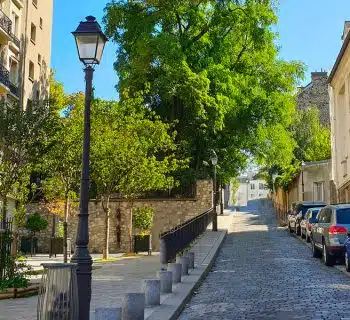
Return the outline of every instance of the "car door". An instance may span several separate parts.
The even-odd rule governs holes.
[[[332,208],[327,208],[326,215],[325,213],[324,221],[322,227],[322,235],[326,241],[327,245],[329,244],[329,229],[331,226],[335,221],[334,213]],[[321,240],[322,242],[322,238],[321,236]]]
[[[326,208],[322,208],[317,216],[317,220],[319,220],[315,224],[312,229],[312,234],[313,240],[316,245],[319,245],[320,241],[321,238],[322,240],[321,232],[322,228],[322,224],[325,214],[325,212]]]

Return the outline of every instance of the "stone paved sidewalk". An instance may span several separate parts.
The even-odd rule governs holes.
[[[156,271],[160,269],[159,253],[154,253],[151,257],[147,256],[130,259],[130,258],[117,261],[112,263],[100,264],[94,264],[100,268],[93,270],[91,311],[101,307],[113,307],[120,304],[125,293],[130,292],[140,292],[142,280],[148,278],[155,278]],[[32,320],[36,319],[37,296],[33,297],[9,300],[0,300],[0,320]],[[196,252],[196,263],[202,262],[208,254],[218,233],[207,231],[198,241],[196,246],[192,249]],[[219,217],[219,227],[222,228],[232,223],[227,222],[232,219],[229,215]]]

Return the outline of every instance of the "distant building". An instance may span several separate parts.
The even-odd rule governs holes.
[[[299,87],[300,91],[297,96],[297,108],[300,110],[305,110],[313,106],[317,107],[319,111],[320,120],[321,124],[329,126],[330,124],[329,100],[328,87],[328,77],[327,72],[320,71],[322,72],[311,72],[311,81],[308,85],[304,87]]]
[[[267,198],[269,192],[266,181],[262,179],[259,179],[255,177],[250,178],[247,176],[240,176],[239,179],[239,186],[237,191],[233,200],[233,205],[240,206],[247,206],[248,201],[260,199]]]

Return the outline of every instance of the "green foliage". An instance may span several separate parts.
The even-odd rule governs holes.
[[[292,130],[293,136],[297,144],[295,151],[295,157],[300,161],[317,161],[331,158],[331,152],[330,129],[320,124],[319,115],[319,111],[315,105],[305,110],[299,110],[295,121],[292,126]]]
[[[5,269],[10,271],[5,274],[5,278],[0,281],[0,291],[5,291],[9,288],[23,288],[28,287],[29,283],[27,276],[31,271],[32,267],[25,262],[12,256],[13,255],[8,255],[6,263]]]
[[[63,238],[64,236],[64,229],[63,222],[61,221],[59,221],[57,225],[57,237],[59,238]]]
[[[135,99],[126,99],[121,103],[96,101],[93,108],[92,117],[92,141],[91,150],[92,178],[97,187],[97,191],[105,205],[112,193],[120,192],[128,197],[132,197],[144,191],[161,189],[168,186],[173,180],[170,173],[177,169],[183,162],[177,160],[174,153],[176,149],[174,142],[174,136],[168,133],[170,126],[162,122],[145,108],[141,98]]]
[[[133,209],[133,215],[132,219],[133,223],[133,227],[134,229],[138,229],[142,232],[148,232],[151,230],[153,223],[153,215],[154,213],[153,208],[149,207],[145,207],[143,208],[137,208]]]
[[[231,179],[231,195],[232,199],[234,199],[237,192],[239,188],[240,183],[238,178],[236,177],[235,177]]]
[[[48,224],[48,221],[45,219],[41,217],[40,213],[36,212],[35,213],[29,216],[25,227],[29,230],[34,234],[37,232],[39,232],[47,228]]]
[[[289,63],[279,59],[276,43],[276,35],[271,30],[277,19],[274,9],[274,1],[247,0],[243,1],[198,1],[143,0],[139,1],[112,1],[107,5],[105,18],[106,32],[118,45],[117,59],[115,66],[118,73],[121,101],[148,88],[144,95],[145,102],[150,109],[155,111],[164,121],[174,123],[177,136],[178,153],[190,159],[190,168],[179,173],[181,179],[195,179],[211,175],[212,169],[203,165],[203,161],[208,161],[211,149],[215,149],[219,158],[218,174],[221,181],[227,181],[234,176],[246,165],[248,156],[262,150],[258,147],[257,132],[260,127],[268,128],[281,123],[284,128],[292,122],[295,103],[294,90],[299,78],[303,75],[303,66],[299,63]]]

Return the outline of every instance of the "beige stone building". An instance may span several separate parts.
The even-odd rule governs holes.
[[[18,100],[25,109],[29,100],[40,100],[49,98],[49,82],[51,51],[53,0],[0,0],[0,98],[10,101]]]
[[[341,202],[350,202],[350,168],[349,164],[350,146],[350,48],[349,44],[350,40],[350,22],[346,22],[345,24],[343,36],[343,44],[334,66],[329,77],[330,108],[332,139],[332,160],[333,164],[332,169],[332,173],[335,184],[338,191],[338,200]]]

